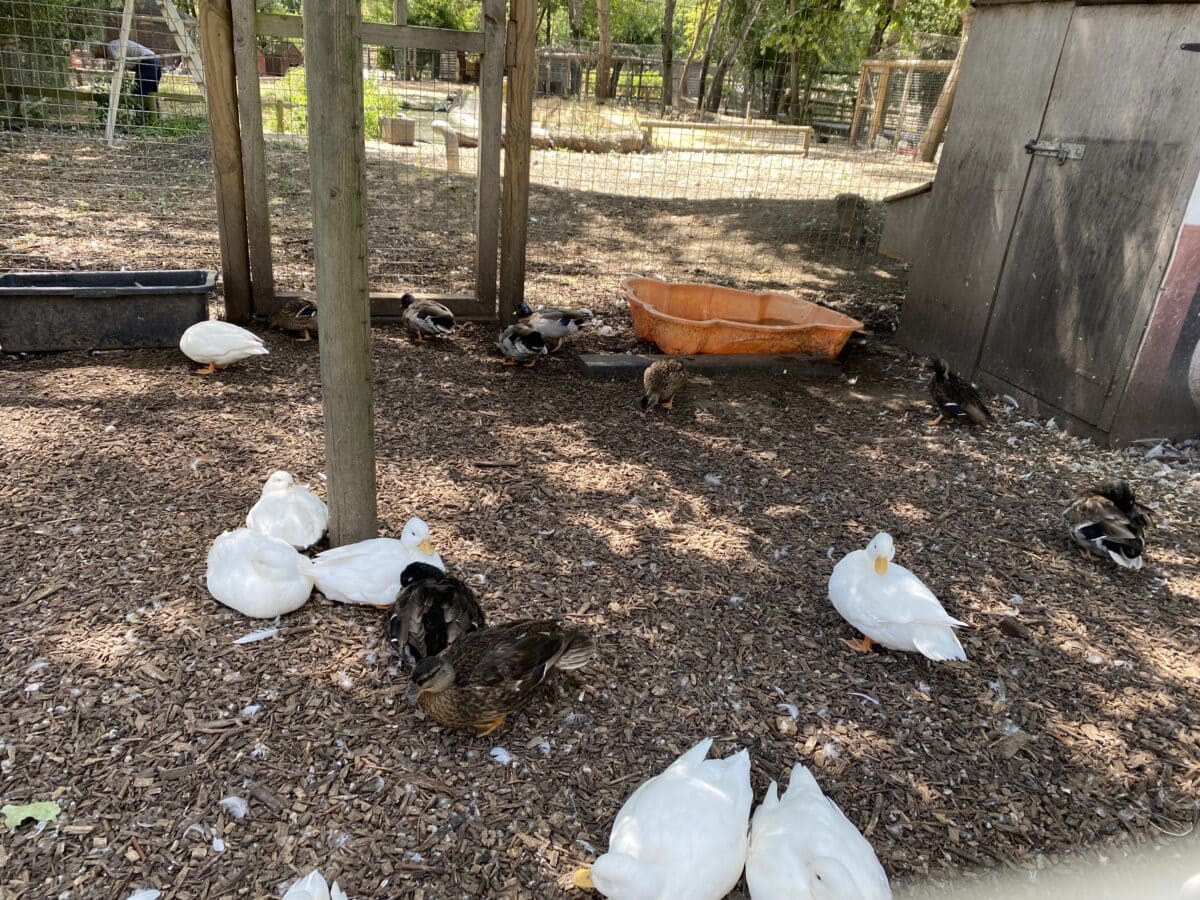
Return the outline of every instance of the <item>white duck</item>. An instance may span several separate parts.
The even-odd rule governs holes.
[[[319,870],[314,869],[308,875],[292,884],[284,895],[283,900],[348,900],[347,896],[336,880],[330,886]]]
[[[328,525],[328,511],[325,503],[303,485],[297,485],[293,476],[285,471],[276,471],[266,480],[260,499],[249,512],[246,523],[250,529],[285,540],[297,549],[304,550],[320,540]]]
[[[837,806],[824,795],[813,776],[801,762],[793,768],[788,788],[781,800],[778,796],[776,783],[771,781],[764,799],[753,815],[746,867],[746,878],[752,900],[890,900],[891,892],[886,875],[869,843]]]
[[[867,653],[875,642],[893,650],[918,651],[933,661],[966,660],[966,655],[953,630],[967,624],[948,615],[934,594],[908,569],[891,563],[894,553],[894,542],[889,534],[880,531],[864,549],[850,552],[836,564],[829,582],[829,599],[842,617],[865,635],[861,642],[845,641],[850,648]]]
[[[222,533],[214,542],[208,554],[206,579],[209,592],[220,602],[247,616],[258,618],[273,618],[296,610],[306,602],[313,589],[312,562],[283,540],[244,528]]]
[[[421,519],[413,517],[405,525],[400,539],[386,538],[370,539],[324,551],[316,556],[313,562],[313,571],[317,588],[329,599],[337,602],[375,606],[382,608],[390,607],[401,589],[401,574],[410,563],[423,562],[445,571],[443,561],[433,548],[428,525]]]
[[[713,741],[708,737],[682,755],[662,773],[639,786],[619,810],[610,835],[609,851],[598,858],[590,869],[581,869],[574,875],[577,887],[594,888],[612,900],[718,900],[726,895],[741,877],[747,849],[747,825],[753,796],[749,778],[750,762],[747,749],[724,759],[705,759]]]
[[[194,362],[204,364],[204,368],[194,371],[198,375],[212,375],[216,367],[224,367],[245,358],[269,353],[261,338],[245,329],[227,322],[218,320],[205,320],[197,323],[186,329],[180,339],[179,346],[181,351]]]

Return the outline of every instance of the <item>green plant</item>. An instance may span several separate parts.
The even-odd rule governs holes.
[[[277,95],[286,100],[283,117],[284,130],[286,134],[302,135],[308,132],[307,113],[307,98],[305,70],[302,66],[290,70],[277,86]],[[381,135],[380,118],[398,115],[402,108],[402,98],[372,79],[365,79],[363,86],[364,124],[366,140],[378,140]]]

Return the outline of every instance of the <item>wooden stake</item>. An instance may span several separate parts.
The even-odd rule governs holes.
[[[500,201],[501,193],[500,166],[504,67],[505,63],[505,0],[485,0],[483,8],[483,25],[485,47],[480,69],[479,109],[480,113],[480,128],[478,160],[476,295],[482,305],[492,310],[496,308],[498,246],[500,223]]]
[[[503,187],[502,242],[499,313],[501,325],[505,327],[513,322],[516,311],[524,297],[530,167],[532,106],[535,74],[536,0],[511,0],[509,28],[513,36],[514,58],[509,75],[505,137],[505,166]]]
[[[257,50],[254,0],[233,0],[234,55],[237,78],[237,90],[248,238],[253,312],[256,316],[266,316],[275,310],[270,221],[260,87],[257,62]]]
[[[125,72],[126,52],[134,9],[134,0],[125,0],[119,32],[119,44],[115,66],[110,85],[110,94],[106,120],[105,139],[110,148],[115,145],[115,128],[120,96]]]
[[[303,7],[316,287],[320,305],[320,356],[331,545],[336,546],[376,536],[377,524],[369,305],[367,287],[367,250],[364,215],[365,157],[361,55],[361,16],[359,0],[306,0]]]
[[[207,91],[206,96],[210,125],[217,195],[218,226],[222,261],[222,275],[226,317],[229,322],[244,323],[251,319],[250,273],[241,146],[233,52],[232,15],[229,0],[199,0],[199,28]]]
[[[882,66],[875,95],[875,104],[868,133],[867,144],[867,149],[874,149],[876,139],[885,122],[887,97],[887,93],[893,64],[885,61]]]
[[[936,156],[937,148],[947,125],[954,102],[961,65],[968,40],[971,21],[974,11],[970,6],[961,12],[962,30],[960,45],[938,100],[926,131],[919,142],[916,157],[923,162],[932,162]]]

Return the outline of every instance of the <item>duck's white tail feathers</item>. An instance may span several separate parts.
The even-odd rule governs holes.
[[[1112,561],[1124,568],[1132,570],[1140,570],[1143,566],[1143,561],[1140,555],[1131,558],[1112,550],[1107,550],[1108,554]]]
[[[693,770],[705,761],[713,743],[713,738],[709,737],[702,740],[684,753],[671,764],[669,770]]]
[[[947,626],[926,625],[914,627],[913,643],[916,649],[929,659],[935,661],[947,661],[951,660],[966,661],[967,657],[963,648],[951,628]]]
[[[797,762],[792,769],[787,789],[785,793],[785,798],[793,794],[823,794],[814,776],[802,762]]]

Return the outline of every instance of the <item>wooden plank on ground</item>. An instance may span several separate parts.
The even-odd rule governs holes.
[[[680,359],[691,372],[704,375],[755,373],[805,378],[835,378],[841,375],[842,365],[836,360],[798,355],[752,355],[740,354],[669,357],[659,354],[580,354],[578,358],[584,374],[591,378],[611,379],[638,376],[655,361],[670,358]]]
[[[494,307],[483,303],[474,296],[465,295],[426,293],[413,293],[417,300],[431,299],[448,307],[459,322],[494,323],[498,321]],[[387,292],[370,292],[369,296],[372,324],[393,324],[400,321],[403,293]],[[277,291],[274,297],[275,308],[294,299],[310,300],[320,306],[316,292],[310,291],[297,292],[289,291]]]

